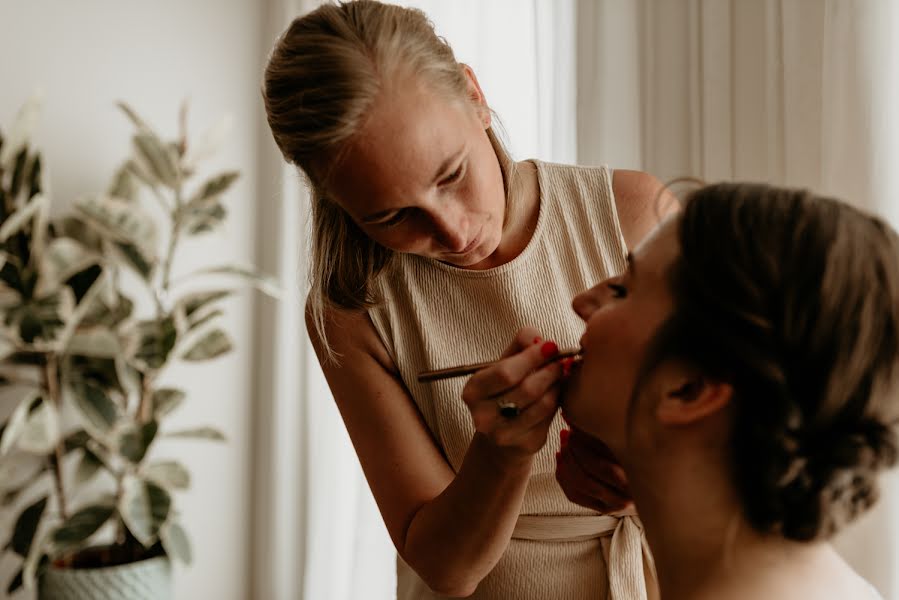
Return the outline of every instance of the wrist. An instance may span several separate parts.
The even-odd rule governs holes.
[[[471,445],[480,457],[479,462],[483,465],[491,467],[496,473],[508,476],[516,474],[529,475],[534,461],[534,454],[525,452],[520,449],[506,448],[496,445],[485,435],[476,432]]]

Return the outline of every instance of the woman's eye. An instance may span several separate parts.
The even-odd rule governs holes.
[[[623,285],[612,283],[608,283],[607,286],[613,293],[613,298],[622,298],[626,297],[627,293],[627,289]]]
[[[460,163],[460,166],[451,174],[440,182],[442,186],[443,185],[449,184],[454,182],[461,178],[464,170],[464,165]]]
[[[390,219],[381,222],[380,225],[386,227],[394,227],[398,225],[406,219],[407,215],[406,209],[401,209],[394,214]]]

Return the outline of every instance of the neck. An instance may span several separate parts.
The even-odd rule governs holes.
[[[517,257],[529,243],[534,233],[539,216],[540,201],[536,167],[532,162],[522,161],[512,165],[508,184],[510,188],[508,193],[501,241],[495,252],[478,268],[487,268],[501,265]]]
[[[747,590],[747,582],[778,576],[780,569],[793,567],[808,554],[820,550],[820,545],[795,543],[774,535],[763,535],[752,529],[742,515],[738,498],[726,478],[726,470],[701,452],[689,456],[673,453],[664,459],[650,472],[640,473],[628,466],[631,490],[655,560],[661,595],[666,600],[709,597],[720,597],[721,590]]]

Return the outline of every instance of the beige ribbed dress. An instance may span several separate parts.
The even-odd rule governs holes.
[[[576,346],[585,326],[570,307],[574,295],[626,268],[626,248],[615,209],[610,170],[536,162],[540,195],[539,218],[531,241],[517,258],[496,268],[482,271],[461,269],[415,255],[401,255],[378,280],[377,288],[384,302],[369,311],[375,327],[392,357],[436,441],[454,470],[458,471],[474,432],[470,413],[461,398],[464,378],[421,384],[416,381],[418,371],[483,361],[500,355],[520,327],[534,326],[563,348]],[[555,481],[554,472],[562,419],[557,415],[544,448],[538,453],[513,537],[503,557],[471,597],[478,599],[563,600],[645,599],[644,565],[649,579],[652,568],[639,521],[634,516],[603,516],[568,501]],[[398,600],[438,599],[407,565],[398,559]]]

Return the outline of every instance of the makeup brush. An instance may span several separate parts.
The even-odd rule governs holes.
[[[496,364],[498,360],[441,369],[429,371],[424,371],[419,373],[417,378],[418,382],[422,383],[469,375],[478,371]],[[580,362],[581,358],[579,353],[581,349],[569,349],[571,350],[560,351],[551,361],[556,361],[568,358],[573,358],[575,363]]]

